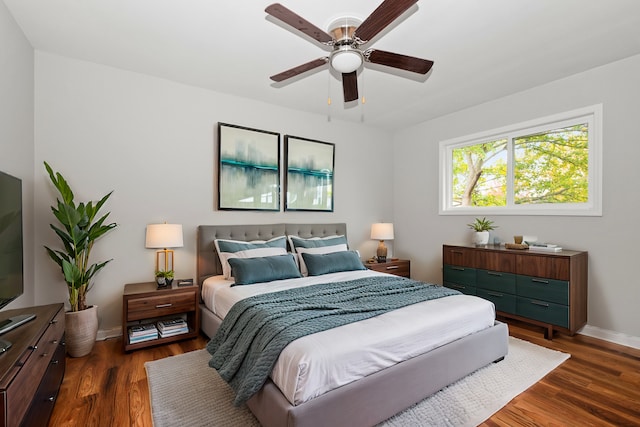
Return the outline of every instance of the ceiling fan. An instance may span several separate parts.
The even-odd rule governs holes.
[[[364,62],[369,62],[421,74],[427,74],[433,65],[433,61],[370,48],[363,51],[362,47],[419,0],[384,0],[363,22],[351,17],[340,18],[329,24],[328,33],[317,27],[305,19],[278,3],[271,4],[264,10],[270,15],[324,45],[332,47],[331,53],[326,57],[319,58],[269,77],[276,82],[280,82],[329,63],[331,67],[342,75],[344,102],[358,100],[357,72]]]

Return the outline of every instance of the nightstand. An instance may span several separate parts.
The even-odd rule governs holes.
[[[386,262],[380,263],[365,263],[365,265],[368,269],[380,272],[388,273],[403,277],[410,278],[410,260],[396,259],[398,260],[390,260]]]
[[[123,350],[128,351],[171,342],[197,337],[199,333],[200,321],[199,317],[200,313],[198,302],[199,289],[198,285],[184,286],[177,286],[178,281],[174,279],[173,286],[158,290],[156,282],[133,283],[125,285],[123,296],[123,315],[122,320],[123,342]],[[134,343],[129,343],[128,327],[132,325],[150,323],[167,318],[174,318],[177,317],[185,317],[190,331],[178,335]]]

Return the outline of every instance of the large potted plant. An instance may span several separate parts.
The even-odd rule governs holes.
[[[487,245],[489,241],[490,231],[498,227],[494,225],[494,222],[483,217],[482,219],[476,217],[473,223],[467,224],[469,228],[475,231],[473,240],[474,244],[479,245]]]
[[[87,306],[86,296],[92,285],[92,278],[112,260],[90,264],[90,255],[95,241],[109,231],[116,227],[116,223],[105,224],[109,212],[96,219],[99,211],[112,193],[111,191],[96,203],[91,201],[76,203],[71,188],[60,173],[55,173],[47,162],[43,162],[53,184],[58,191],[61,198],[57,198],[57,206],[52,206],[51,210],[61,226],[50,225],[61,241],[64,249],[57,250],[44,246],[50,257],[60,267],[68,289],[70,308],[65,317],[66,347],[68,354],[73,357],[81,357],[91,352],[97,336],[98,324],[97,305]]]

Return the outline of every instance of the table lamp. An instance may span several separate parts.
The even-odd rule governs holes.
[[[151,224],[147,225],[146,234],[146,239],[145,248],[162,248],[156,252],[156,262],[155,271],[172,271],[174,267],[174,251],[170,248],[183,247],[183,233],[181,224]],[[161,255],[164,259],[164,270],[160,268],[160,261]]]
[[[376,223],[372,224],[371,231],[371,239],[379,240],[379,244],[376,253],[378,262],[386,262],[387,252],[387,248],[384,243],[385,240],[393,240],[394,238],[393,223]]]

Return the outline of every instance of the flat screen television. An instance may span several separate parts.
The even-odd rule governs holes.
[[[22,209],[22,183],[20,179],[0,171],[0,309],[24,293],[23,264],[23,232]],[[0,335],[35,318],[35,314],[21,314],[0,321]],[[0,338],[0,354],[11,347],[11,342]]]
[[[0,308],[5,306],[22,294],[24,290],[23,273],[23,238],[22,215],[22,184],[20,179],[0,171]]]

